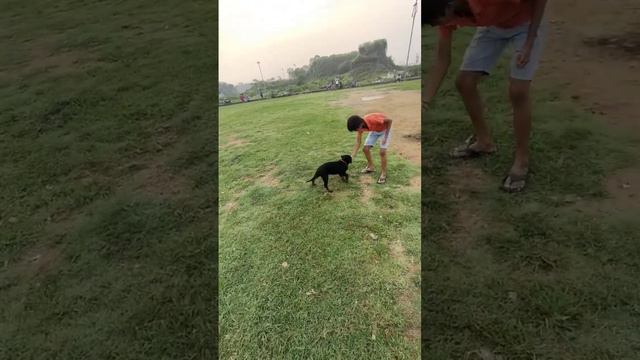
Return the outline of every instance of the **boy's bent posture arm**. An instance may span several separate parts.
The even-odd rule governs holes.
[[[524,47],[518,55],[517,60],[517,64],[520,68],[526,66],[529,61],[532,49],[535,42],[542,19],[544,15],[547,0],[533,0],[532,3],[533,10],[532,17],[528,31],[526,42]]]
[[[386,118],[384,120],[385,128],[385,132],[382,143],[380,144],[384,146],[387,142],[387,141],[390,131],[392,124],[392,119]]]
[[[353,148],[351,155],[352,159],[355,158],[356,155],[361,145],[362,132],[361,131],[357,131],[356,136],[356,141]]]
[[[452,38],[450,33],[446,35],[440,34],[437,47],[435,64],[433,66],[427,80],[425,96],[423,103],[423,105],[427,108],[436,94],[446,75],[451,62],[451,56]]]

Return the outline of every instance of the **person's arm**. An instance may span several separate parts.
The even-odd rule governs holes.
[[[537,37],[539,28],[545,11],[547,0],[532,0],[531,4],[533,8],[532,19],[529,26],[527,38],[525,44],[523,48],[518,55],[517,60],[517,66],[524,67],[529,61],[531,52],[534,44]]]
[[[356,136],[356,141],[352,150],[351,156],[353,160],[355,157],[361,145],[362,133],[362,131],[357,131]]]
[[[451,61],[452,36],[451,32],[445,33],[439,32],[438,43],[436,51],[436,57],[435,62],[428,76],[426,86],[425,96],[423,99],[423,108],[428,109],[431,102],[441,85],[448,71]]]
[[[388,118],[386,118],[384,119],[385,129],[385,133],[381,145],[385,145],[387,141],[390,131],[392,124],[392,119]]]

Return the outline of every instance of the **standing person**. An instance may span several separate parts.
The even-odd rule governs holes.
[[[349,132],[357,131],[356,140],[351,155],[354,159],[360,147],[363,132],[368,131],[369,133],[365,141],[363,151],[367,160],[367,166],[360,173],[366,174],[375,172],[370,149],[374,146],[378,139],[382,138],[380,145],[381,173],[376,183],[381,184],[386,184],[387,166],[387,149],[389,145],[389,141],[391,132],[392,120],[382,113],[370,113],[361,117],[357,115],[350,116],[347,120],[347,128]]]
[[[468,139],[464,144],[453,149],[451,155],[456,158],[468,158],[494,153],[496,148],[485,120],[478,85],[481,78],[491,73],[505,48],[509,45],[515,49],[510,66],[509,96],[513,111],[513,123],[516,147],[514,161],[508,173],[503,180],[501,188],[508,192],[518,192],[525,188],[529,170],[529,141],[531,126],[531,107],[530,86],[541,57],[543,28],[541,25],[547,1],[543,0],[432,0],[423,6],[422,22],[439,28],[435,63],[427,81],[422,107],[428,110],[447,72],[451,61],[452,37],[455,29],[462,26],[472,26],[477,27],[475,35],[468,46],[456,82],[456,86],[461,96],[474,128],[474,136]]]

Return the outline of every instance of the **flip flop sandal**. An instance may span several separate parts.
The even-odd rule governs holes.
[[[504,191],[510,193],[522,192],[525,188],[527,183],[528,173],[523,174],[525,175],[508,174],[503,180],[500,188]]]
[[[367,174],[372,173],[376,170],[368,169],[370,168],[366,168],[362,170],[361,169],[361,174]]]
[[[386,182],[386,177],[379,177],[378,181],[377,179],[377,184],[385,184]]]
[[[476,158],[485,155],[490,155],[495,153],[495,150],[489,151],[481,151],[471,148],[471,146],[475,140],[475,137],[472,135],[465,140],[464,144],[454,148],[450,154],[451,157],[458,159],[467,159]]]

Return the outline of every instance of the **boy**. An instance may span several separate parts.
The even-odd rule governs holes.
[[[474,137],[464,144],[453,149],[451,155],[456,158],[467,158],[494,153],[496,149],[484,118],[481,100],[477,87],[479,81],[485,75],[489,75],[507,44],[513,46],[515,51],[510,67],[509,97],[513,108],[513,123],[516,149],[514,162],[508,174],[504,179],[501,188],[509,193],[524,190],[528,173],[529,159],[528,145],[531,126],[531,113],[530,84],[538,65],[542,46],[540,26],[547,0],[433,0],[423,6],[423,22],[439,28],[436,62],[430,74],[424,95],[423,108],[428,109],[446,74],[451,61],[452,32],[460,26],[474,26],[478,28],[474,37],[467,49],[456,81],[456,85],[474,127]]]
[[[360,148],[362,135],[363,131],[368,131],[369,133],[365,141],[363,151],[368,162],[366,168],[360,172],[366,174],[374,172],[374,168],[370,150],[375,144],[378,139],[382,137],[380,145],[381,171],[380,175],[377,181],[378,184],[386,184],[386,172],[387,162],[386,153],[389,143],[389,139],[391,131],[392,120],[382,113],[370,113],[361,117],[357,115],[350,116],[347,120],[347,128],[349,132],[357,131],[355,144],[350,157],[354,158]]]

